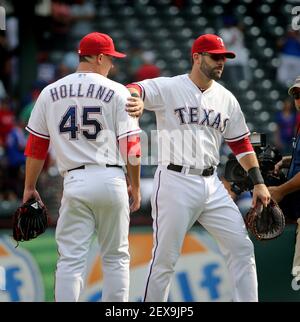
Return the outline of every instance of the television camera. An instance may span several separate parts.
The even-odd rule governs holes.
[[[278,186],[286,181],[286,175],[281,169],[278,174],[274,174],[274,167],[282,158],[281,154],[276,148],[266,144],[266,135],[262,133],[257,133],[255,132],[250,135],[250,142],[251,142],[257,157],[262,175],[264,179],[266,186]],[[225,165],[225,179],[230,182],[232,191],[238,195],[245,191],[249,191],[253,189],[253,185],[251,180],[246,171],[242,167],[234,156],[231,156]]]

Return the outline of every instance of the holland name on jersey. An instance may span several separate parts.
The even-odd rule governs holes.
[[[60,99],[76,97],[91,98],[97,99],[107,103],[110,102],[115,93],[115,91],[111,89],[104,86],[98,85],[91,83],[88,86],[84,84],[84,89],[81,83],[76,84],[63,84],[58,87],[54,87],[50,89],[50,94],[53,102],[54,102]]]

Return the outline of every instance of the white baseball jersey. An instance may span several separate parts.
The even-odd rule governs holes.
[[[194,84],[187,74],[170,78],[164,77],[146,80],[136,83],[141,86],[145,107],[147,109],[156,112],[157,128],[159,132],[159,141],[158,163],[162,165],[166,165],[170,163],[186,166],[192,166],[198,168],[205,168],[219,165],[219,151],[223,136],[229,142],[233,142],[241,139],[249,135],[249,131],[239,104],[233,94],[218,83],[213,81],[212,86],[203,92]]]
[[[99,74],[87,72],[75,72],[47,86],[40,95],[34,107],[26,129],[31,133],[42,138],[50,139],[56,153],[58,169],[62,173],[67,170],[88,164],[116,164],[123,165],[124,161],[120,158],[117,140],[140,132],[137,119],[129,116],[125,109],[126,102],[130,94],[126,87]]]

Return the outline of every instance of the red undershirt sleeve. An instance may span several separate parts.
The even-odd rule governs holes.
[[[254,151],[252,145],[249,139],[249,136],[246,137],[240,140],[232,142],[227,142],[227,143],[237,158],[238,159],[244,155],[255,152]]]
[[[142,95],[142,90],[140,86],[137,84],[135,83],[131,83],[125,86],[128,88],[133,88],[137,90],[140,96]]]
[[[121,154],[124,155],[137,157],[141,157],[141,151],[140,136],[138,135],[130,135],[132,136],[123,137],[123,138],[119,140],[119,146]]]
[[[46,139],[36,136],[31,133],[30,132],[27,142],[24,154],[25,156],[30,157],[41,160],[45,160],[47,156],[50,140]]]

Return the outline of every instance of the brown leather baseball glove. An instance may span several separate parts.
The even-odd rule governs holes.
[[[264,207],[261,201],[258,199],[256,206],[250,209],[244,218],[247,229],[259,240],[268,240],[276,238],[281,235],[285,227],[285,218],[281,209],[275,201],[271,199],[271,200],[267,207]]]
[[[45,206],[42,206],[41,203],[34,199],[31,199],[19,206],[13,216],[13,237],[18,243],[21,241],[27,241],[35,238],[44,232],[48,226],[48,212]]]

